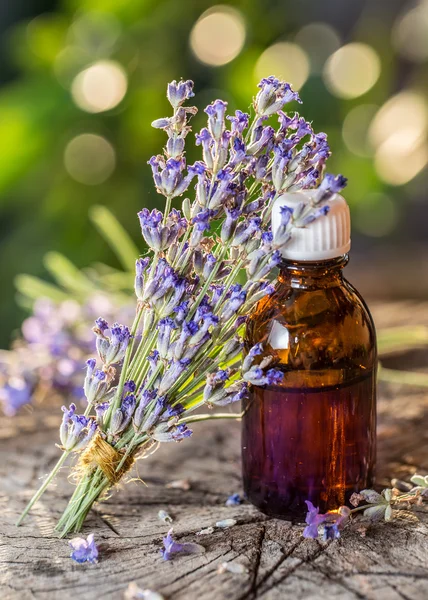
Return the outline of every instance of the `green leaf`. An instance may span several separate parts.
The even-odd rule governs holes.
[[[388,505],[385,511],[385,517],[384,515],[385,521],[389,521],[392,520],[392,514],[393,516],[391,505]]]
[[[428,476],[423,476],[416,474],[411,477],[410,481],[416,485],[417,486],[421,487],[428,488]]]
[[[85,276],[83,272],[78,269],[70,260],[63,255],[57,252],[48,252],[44,258],[44,264],[48,270],[60,286],[79,296],[85,296],[95,289],[90,279]]]
[[[382,520],[384,518],[386,509],[389,506],[386,504],[382,504],[384,505],[380,505],[372,506],[364,510],[363,515],[371,520],[375,522]]]
[[[56,302],[60,302],[65,300],[69,297],[65,292],[61,290],[56,286],[42,280],[42,279],[26,274],[21,274],[15,277],[15,285],[19,293],[26,298],[32,301],[36,300],[41,297],[48,298]]]
[[[115,253],[126,271],[134,272],[136,260],[140,254],[138,249],[133,242],[129,235],[116,218],[106,207],[100,205],[96,205],[90,208],[89,214],[92,221]]]
[[[392,495],[392,489],[388,488],[387,488],[382,491],[382,495],[388,503],[391,501]]]

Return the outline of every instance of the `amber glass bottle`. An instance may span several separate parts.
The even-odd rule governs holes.
[[[245,493],[250,501],[265,513],[282,518],[301,521],[306,513],[305,500],[309,500],[322,511],[334,509],[346,503],[353,492],[372,486],[374,477],[376,438],[376,340],[373,322],[366,305],[357,291],[343,277],[342,270],[348,259],[346,255],[317,261],[284,259],[274,295],[261,301],[248,323],[246,338],[247,348],[262,342],[264,355],[273,355],[284,375],[281,386],[251,387],[249,399],[245,402],[242,435],[243,476]]]

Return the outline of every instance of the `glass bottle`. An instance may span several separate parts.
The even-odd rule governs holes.
[[[323,512],[335,509],[347,503],[352,493],[373,486],[376,444],[376,371],[377,359],[375,330],[370,313],[362,297],[343,276],[342,271],[348,260],[349,238],[349,210],[343,198],[337,196],[324,222],[299,231],[297,240],[286,246],[275,293],[260,302],[247,324],[246,343],[247,351],[256,343],[263,344],[263,356],[271,355],[284,376],[281,385],[258,387],[253,385],[243,407],[242,444],[244,490],[249,500],[262,511],[273,516],[303,522],[307,509],[305,500],[309,500]],[[294,204],[288,197],[287,205]]]

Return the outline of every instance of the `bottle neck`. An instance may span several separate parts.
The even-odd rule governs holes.
[[[279,283],[289,287],[305,289],[313,289],[330,287],[334,287],[342,284],[343,280],[343,275],[342,271],[349,259],[347,253],[345,255],[332,259],[314,262],[310,261],[296,261],[284,260],[279,264],[280,272],[278,279]]]

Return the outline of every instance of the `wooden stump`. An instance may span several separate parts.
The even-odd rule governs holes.
[[[58,459],[57,438],[58,417],[38,409],[12,419],[3,419],[0,429],[1,476],[0,551],[0,599],[5,600],[121,599],[131,580],[175,600],[314,599],[426,600],[428,593],[428,511],[420,506],[409,515],[404,512],[391,522],[372,526],[364,536],[354,529],[345,531],[341,539],[326,543],[302,538],[302,528],[264,516],[249,504],[228,508],[224,502],[230,494],[241,491],[240,470],[240,426],[238,422],[221,421],[195,425],[193,439],[176,445],[166,444],[148,459],[139,461],[133,473],[136,478],[91,511],[83,533],[93,532],[100,547],[100,562],[96,565],[74,563],[69,557],[70,551],[67,541],[56,538],[53,528],[73,490],[64,471],[19,529],[14,526],[15,521],[43,477]],[[382,383],[379,390],[378,479],[380,486],[389,486],[391,477],[407,479],[415,472],[428,474],[428,430],[425,410],[428,403],[428,390]],[[428,324],[428,305],[408,302],[373,306],[378,327],[406,324]],[[180,541],[195,541],[204,545],[206,553],[195,556],[180,556],[167,563],[160,558],[161,539],[170,527],[157,519],[160,508],[173,516],[175,537]],[[393,368],[422,369],[428,365],[427,350],[404,351],[388,358],[383,363]],[[237,525],[197,538],[196,532],[226,518],[236,519]],[[217,568],[223,561],[238,561],[246,567],[248,572],[216,574]],[[167,482],[190,478],[190,491],[166,488]]]

